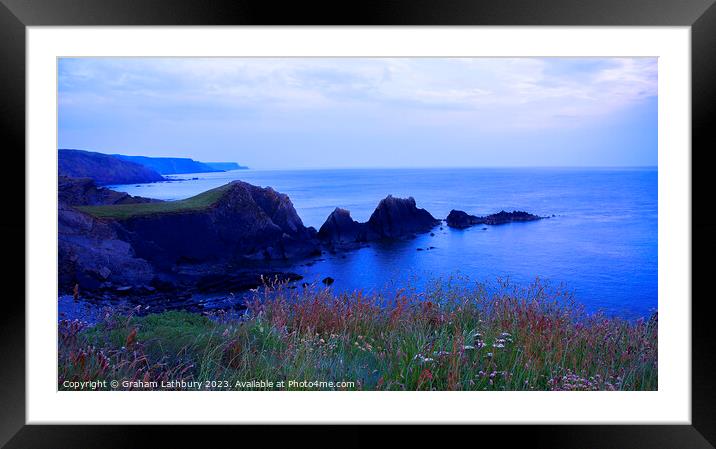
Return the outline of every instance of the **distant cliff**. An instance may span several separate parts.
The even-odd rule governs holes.
[[[246,169],[250,168],[246,166],[242,166],[235,162],[203,162],[203,164],[213,169],[224,171],[236,170],[241,169]]]
[[[133,162],[142,165],[163,175],[170,174],[203,173],[224,171],[224,169],[214,168],[207,164],[188,158],[160,157],[131,156],[116,154],[115,156],[120,159]]]
[[[120,184],[149,183],[164,180],[163,176],[156,171],[142,165],[106,154],[72,149],[59,149],[58,154],[58,175],[76,178],[91,178],[97,185]]]

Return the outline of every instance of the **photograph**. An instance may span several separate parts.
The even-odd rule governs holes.
[[[86,57],[57,57],[57,391],[658,391],[659,229],[658,57]]]

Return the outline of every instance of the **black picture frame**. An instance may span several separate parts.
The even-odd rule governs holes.
[[[208,432],[213,440],[244,441],[250,429],[231,426],[56,426],[25,425],[25,311],[23,299],[25,292],[25,196],[17,193],[25,183],[25,29],[29,26],[178,25],[560,25],[589,26],[691,26],[692,100],[692,368],[692,425],[528,426],[468,426],[448,430],[453,434],[458,432],[482,445],[495,438],[501,446],[568,448],[707,448],[716,445],[716,386],[711,378],[716,368],[716,336],[711,329],[709,304],[713,295],[705,294],[705,280],[712,266],[708,262],[716,247],[716,221],[707,216],[711,197],[707,142],[716,125],[716,7],[713,0],[510,0],[492,1],[468,0],[389,0],[348,3],[292,2],[280,4],[267,1],[221,0],[206,2],[182,0],[0,0],[0,117],[3,137],[2,156],[15,176],[6,172],[2,178],[6,213],[0,214],[0,228],[6,253],[3,274],[3,304],[0,329],[0,445],[10,448],[43,447],[132,447],[182,445],[190,444],[189,433]],[[341,446],[368,446],[380,441],[387,428],[340,426],[330,428],[346,432],[333,442]],[[279,440],[325,442],[324,428],[280,426],[267,432],[265,428],[256,431],[270,434],[271,443]],[[389,429],[400,432],[401,446],[440,438],[439,431],[411,428]]]

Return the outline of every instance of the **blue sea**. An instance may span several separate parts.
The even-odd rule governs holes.
[[[611,315],[634,318],[648,315],[657,309],[657,265],[658,173],[656,168],[464,168],[440,169],[253,170],[175,175],[172,182],[110,187],[130,194],[167,200],[182,199],[237,179],[261,186],[269,186],[289,196],[305,225],[318,229],[335,207],[348,208],[355,220],[366,221],[379,201],[389,194],[401,197],[414,196],[419,207],[425,208],[437,218],[445,218],[453,207],[479,216],[505,210],[522,210],[552,218],[534,222],[489,226],[480,225],[464,230],[436,227],[433,235],[423,234],[411,240],[377,244],[341,255],[327,254],[292,269],[312,281],[329,276],[335,279],[332,288],[338,291],[386,291],[408,285],[419,290],[425,288],[427,283],[457,278],[464,281],[493,283],[499,278],[526,285],[538,278],[554,287],[563,286],[590,311],[602,310]]]

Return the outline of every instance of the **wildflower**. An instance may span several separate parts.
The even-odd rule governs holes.
[[[492,352],[488,352],[486,355],[487,358],[491,358],[493,357],[493,353]]]
[[[474,350],[475,348],[475,346],[469,345],[464,345],[463,348],[463,350]]]
[[[419,353],[412,359],[415,360],[419,360],[423,363],[429,363],[434,361],[434,359],[432,358],[426,357]]]

